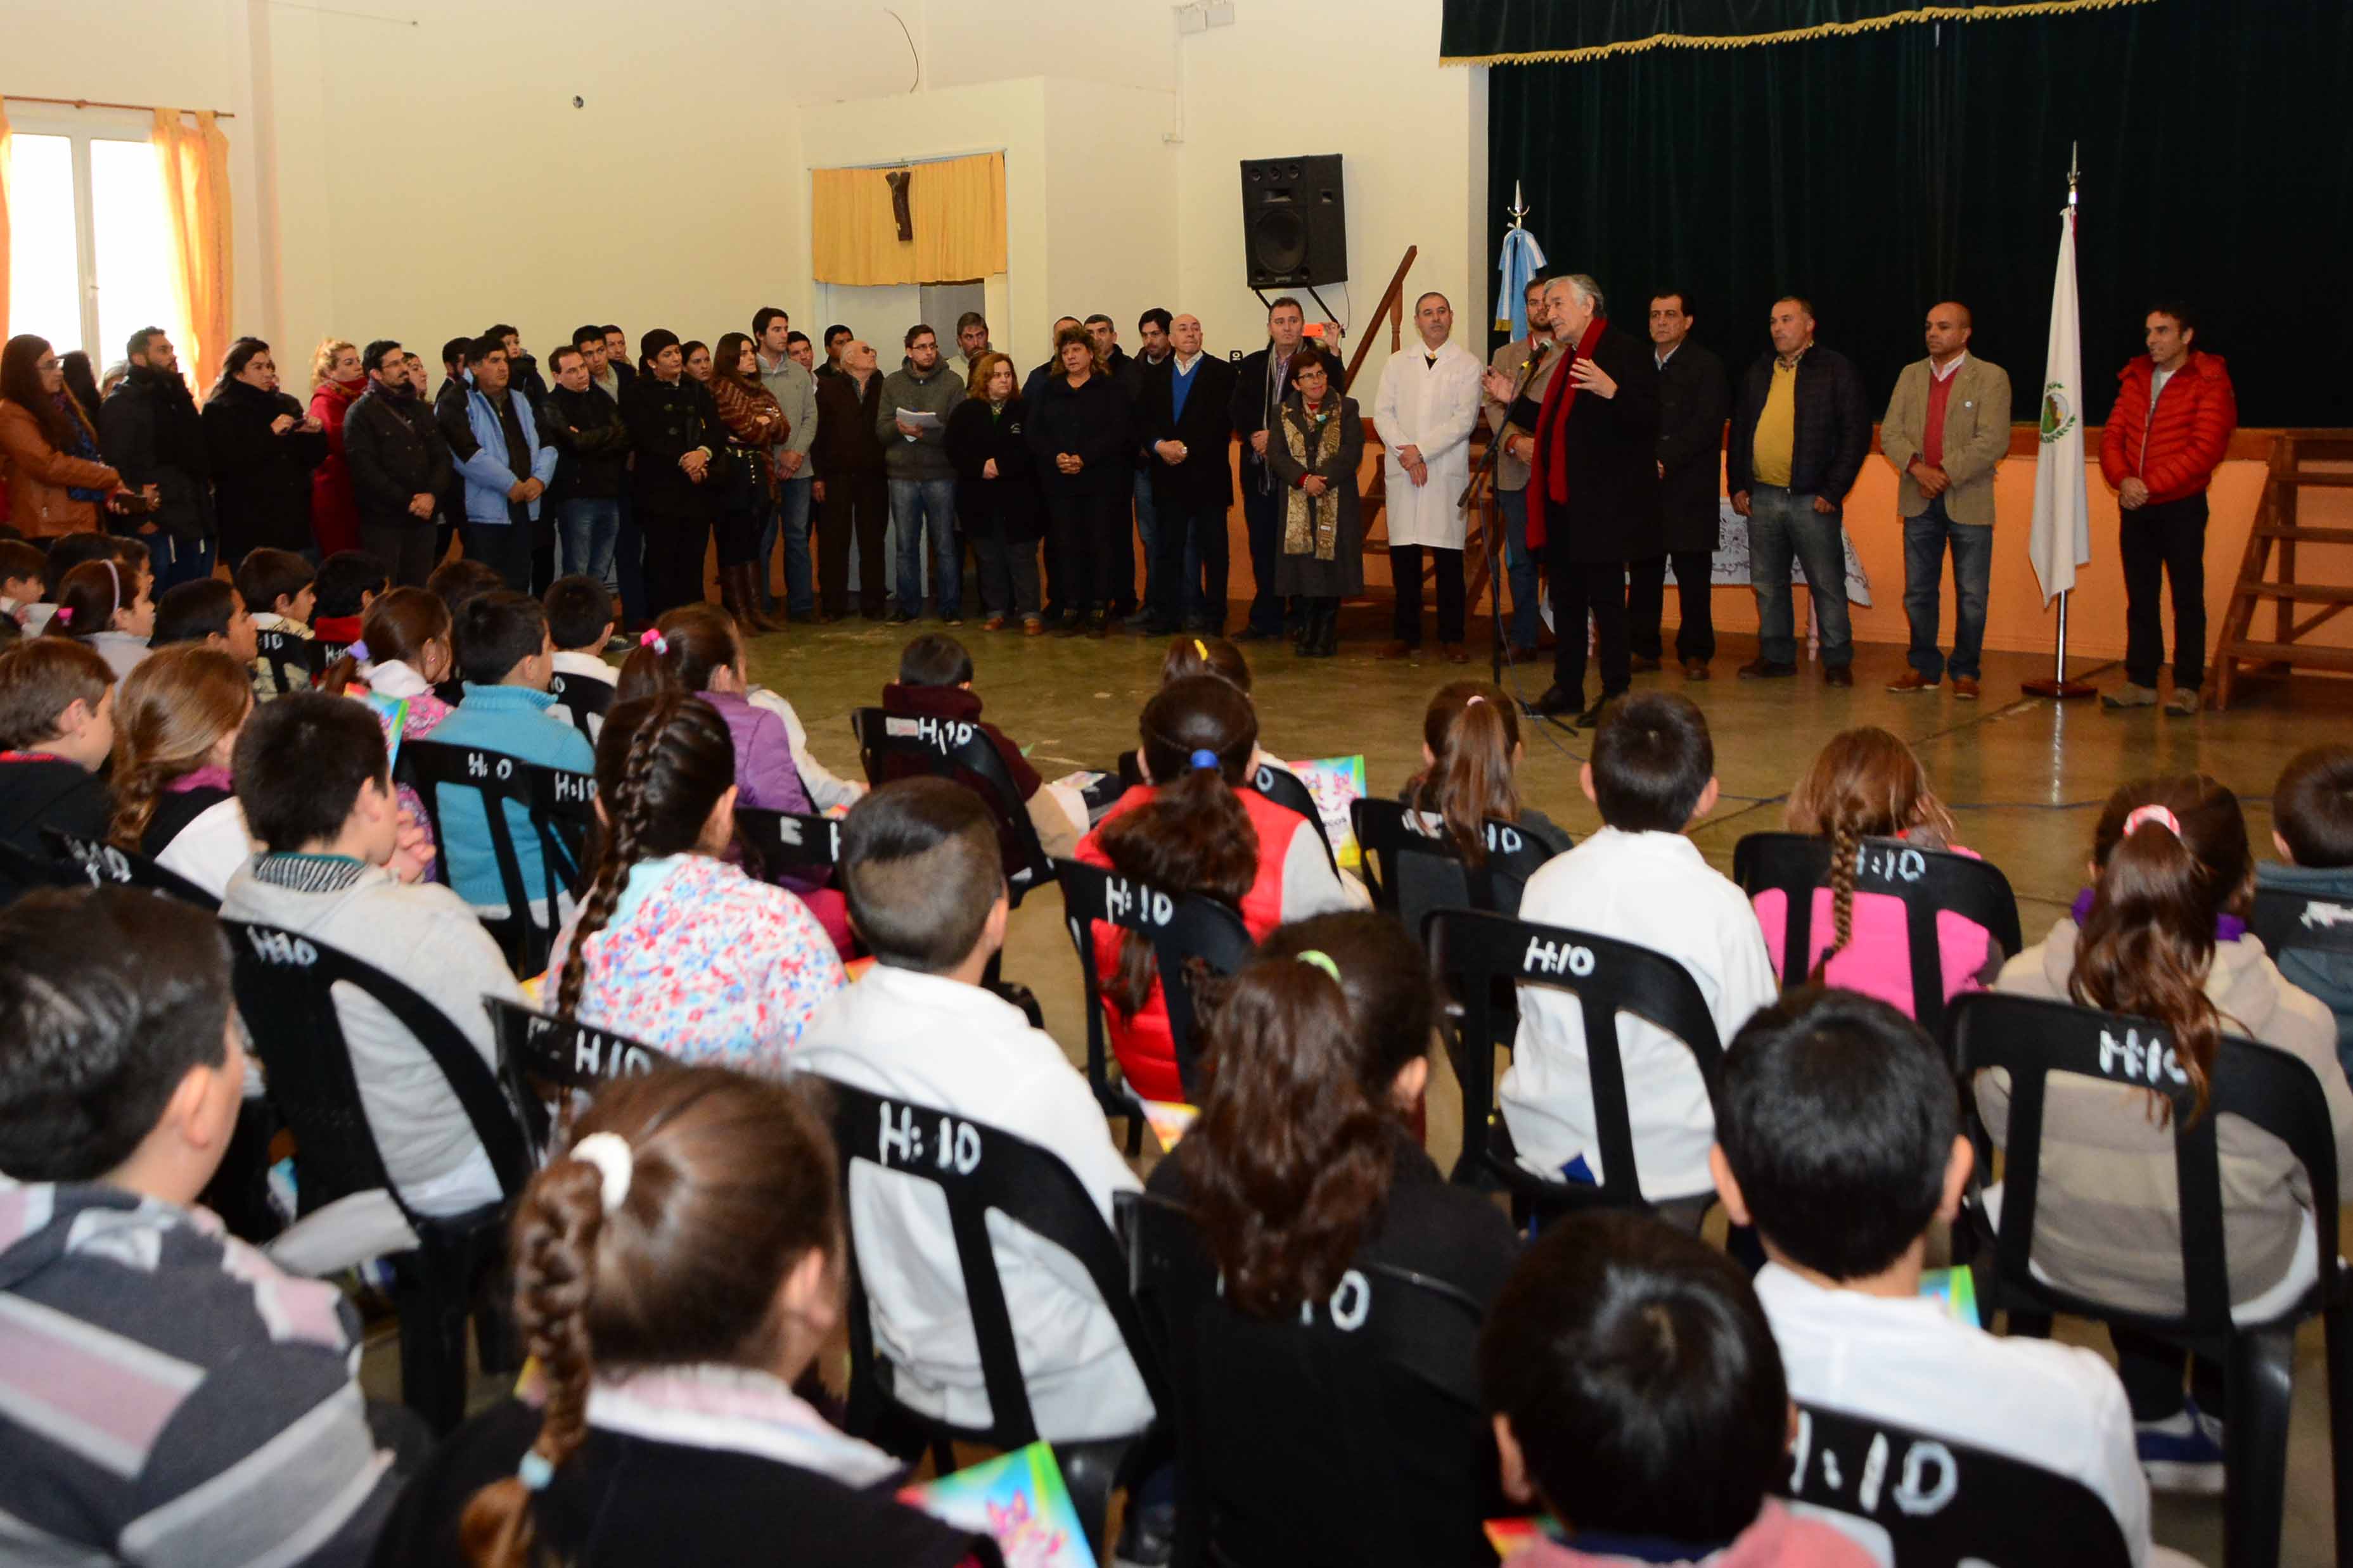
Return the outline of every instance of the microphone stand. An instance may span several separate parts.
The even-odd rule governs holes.
[[[1493,633],[1491,644],[1491,683],[1503,689],[1507,638],[1502,602],[1504,545],[1499,503],[1490,508],[1487,525],[1482,527],[1489,583]],[[1554,341],[1546,339],[1533,344],[1529,357],[1523,364],[1512,400],[1504,405],[1506,415],[1504,428],[1494,433],[1478,468],[1457,500],[1457,508],[1467,512],[1483,482],[1491,498],[1496,494],[1492,479],[1507,438],[1509,408],[1525,395],[1537,370],[1549,354]]]

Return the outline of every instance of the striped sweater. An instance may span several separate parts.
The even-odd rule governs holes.
[[[216,1216],[102,1184],[22,1184],[0,1178],[0,1561],[67,1563],[319,1565],[363,1561],[394,1500],[390,1459],[373,1442],[357,1378],[357,1321],[333,1286],[286,1276],[251,1247],[225,1235]]]

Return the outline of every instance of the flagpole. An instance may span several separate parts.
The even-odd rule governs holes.
[[[2049,679],[2030,679],[2021,683],[2023,693],[2063,700],[2090,698],[2097,689],[2088,683],[2070,680],[2066,671],[2068,609],[2073,588],[2059,593],[2053,672]],[[2078,208],[2079,143],[2071,142],[2071,162],[2068,175],[2068,221],[2072,232]]]

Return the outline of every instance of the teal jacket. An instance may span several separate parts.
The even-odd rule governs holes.
[[[429,734],[431,742],[501,752],[532,763],[586,773],[594,772],[595,755],[588,742],[568,721],[549,714],[555,701],[551,693],[508,686],[484,686],[467,681],[462,702]],[[448,859],[445,874],[451,887],[469,903],[479,908],[503,907],[507,902],[491,845],[490,826],[479,791],[446,785],[447,795],[437,804]],[[526,890],[534,900],[543,895],[544,872],[538,839],[521,804],[509,801],[504,807]]]

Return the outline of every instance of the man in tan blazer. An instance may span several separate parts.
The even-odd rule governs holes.
[[[1494,475],[1497,503],[1506,529],[1505,558],[1511,603],[1508,635],[1514,657],[1532,657],[1540,647],[1539,563],[1526,546],[1526,487],[1529,472],[1525,454],[1534,439],[1524,434],[1505,435],[1506,405],[1490,395],[1482,399],[1482,412],[1493,438],[1505,442]],[[1492,355],[1491,367],[1519,379],[1529,367],[1535,344],[1550,341],[1544,300],[1544,281],[1541,276],[1529,280],[1524,298],[1529,333],[1501,347]],[[1538,395],[1548,383],[1552,362],[1536,365],[1530,389]]]
[[[1882,423],[1881,449],[1898,473],[1899,510],[1904,520],[1905,568],[1905,606],[1910,631],[1909,670],[1887,689],[1908,692],[1936,689],[1949,668],[1957,698],[1978,699],[1995,521],[1994,473],[2010,442],[2010,384],[2004,370],[1968,353],[1971,316],[1964,304],[1945,300],[1929,309],[1926,321],[1926,357],[1903,370]],[[1939,652],[1940,581],[1947,547],[1950,545],[1957,600],[1953,649],[1949,661]]]

